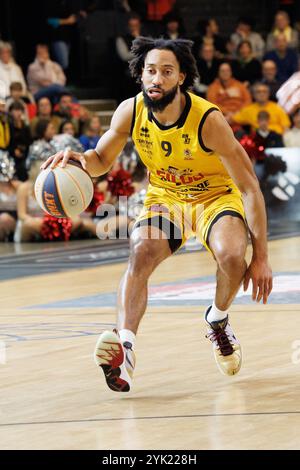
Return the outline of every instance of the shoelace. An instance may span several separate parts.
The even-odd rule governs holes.
[[[218,329],[220,330],[215,331],[213,330],[206,335],[206,337],[211,340],[210,341],[214,342],[216,341],[220,350],[221,354],[224,356],[231,355],[234,351],[232,345],[228,336],[223,328]]]

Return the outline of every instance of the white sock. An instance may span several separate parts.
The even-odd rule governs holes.
[[[123,343],[128,342],[132,344],[132,348],[134,351],[135,340],[136,336],[131,330],[125,329],[123,329],[119,331],[119,335],[122,342]]]
[[[226,318],[228,314],[229,309],[225,310],[221,310],[216,307],[215,303],[214,301],[208,315],[207,316],[207,321],[210,323],[216,321],[220,321]]]

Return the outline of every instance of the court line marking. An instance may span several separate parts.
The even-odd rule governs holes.
[[[169,419],[192,418],[204,418],[211,417],[215,418],[220,417],[229,417],[252,416],[265,416],[292,415],[300,415],[300,411],[280,411],[276,412],[259,412],[237,413],[204,414],[186,415],[160,416],[151,416],[115,418],[98,418],[71,420],[58,420],[52,421],[30,422],[8,423],[0,423],[0,427],[19,426],[37,425],[60,424],[85,423],[99,422],[118,421],[148,420],[161,419]]]

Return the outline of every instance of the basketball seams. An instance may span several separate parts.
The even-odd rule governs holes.
[[[80,169],[86,174],[88,175],[91,180],[91,177],[87,170],[85,170],[82,166],[80,162],[73,160],[68,160],[68,162],[67,163],[72,166],[76,167]]]
[[[43,180],[42,183],[39,182],[38,192],[35,184],[34,189],[35,196],[42,209],[43,210],[47,213],[48,213],[47,209],[44,203],[43,195],[43,191],[42,189],[45,181],[49,173],[48,171],[48,174],[45,175]],[[37,176],[40,177],[41,175]]]
[[[83,203],[83,206],[86,207],[86,201],[83,193],[79,185],[74,177],[71,173],[71,172],[68,171],[67,168],[64,168],[64,170],[69,177],[70,177],[78,189],[81,195]]]

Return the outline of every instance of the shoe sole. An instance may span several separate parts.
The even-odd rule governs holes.
[[[94,358],[96,365],[102,368],[108,387],[115,392],[129,392],[131,387],[131,380],[125,366],[123,347],[119,338],[113,331],[104,331],[99,338],[95,347]]]
[[[236,369],[232,369],[229,373],[225,368],[223,369],[218,360],[217,354],[218,353],[214,351],[214,357],[218,368],[221,373],[226,376],[232,376],[237,375],[241,368],[242,362],[242,355],[241,348],[239,348],[240,360],[237,368]],[[226,357],[231,357],[229,356],[228,356]]]

